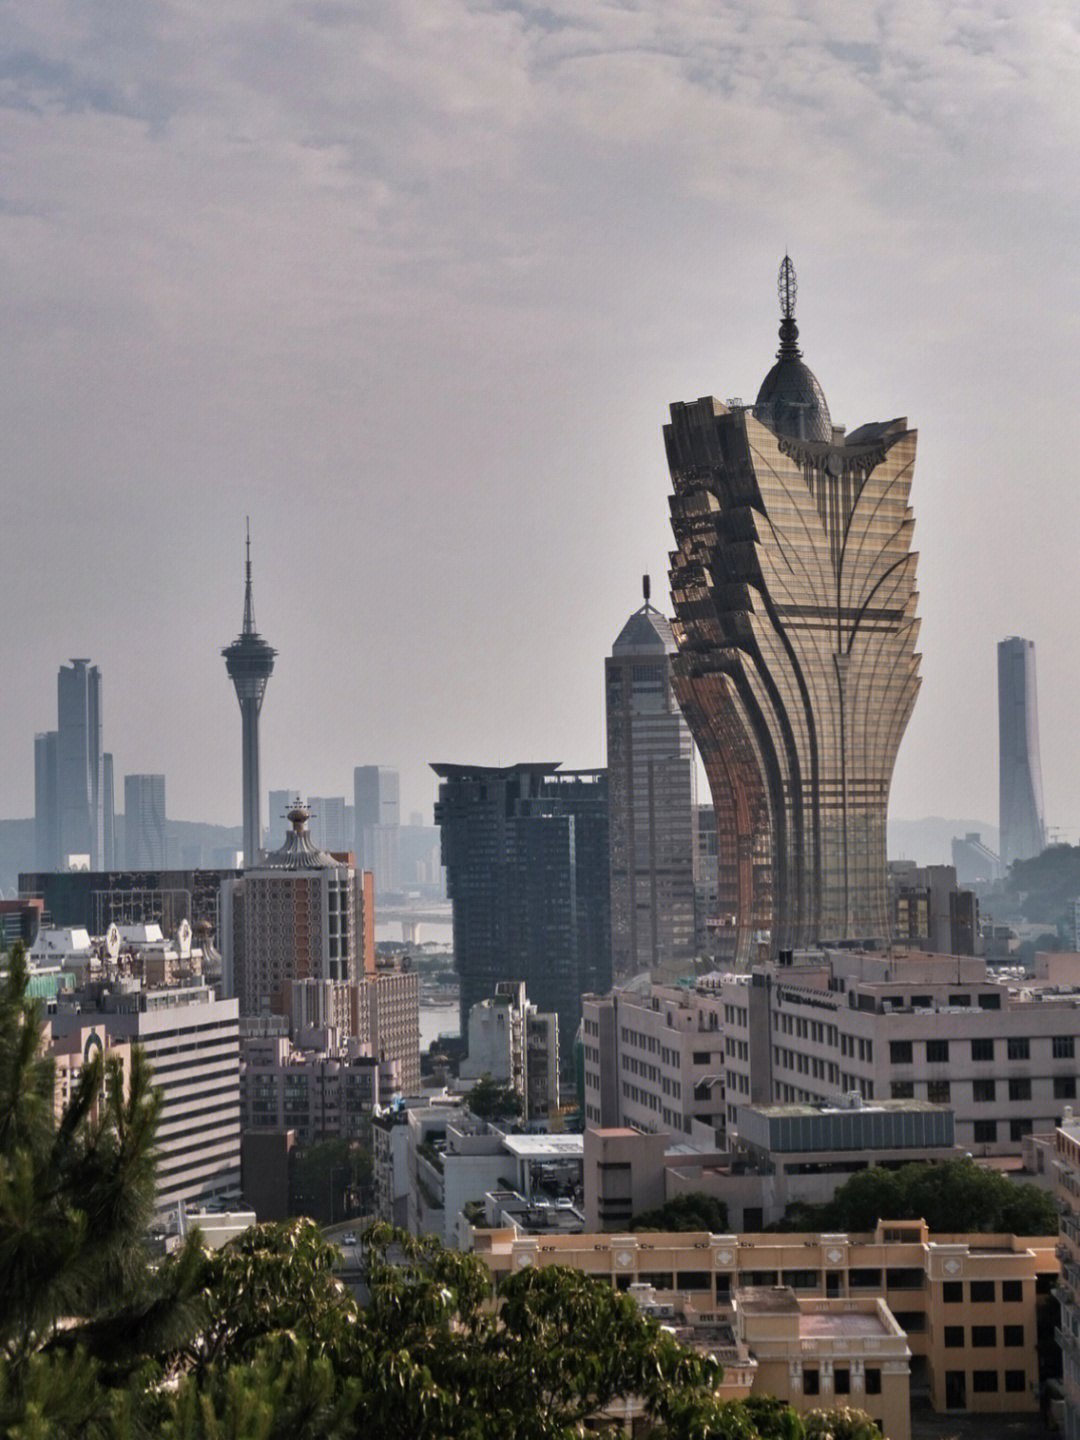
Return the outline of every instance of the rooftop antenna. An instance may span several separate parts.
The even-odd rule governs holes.
[[[651,583],[649,574],[642,575],[642,587],[645,604],[645,608],[648,609],[650,605],[651,589]]]
[[[245,546],[245,591],[244,612],[242,630],[242,634],[256,634],[254,616],[250,542],[250,526],[249,517],[245,515],[245,529],[246,533]]]
[[[802,356],[797,344],[798,330],[794,317],[797,294],[797,280],[794,265],[786,253],[780,265],[778,276],[778,294],[782,317],[779,334],[782,342],[776,358],[783,359],[797,359]]]

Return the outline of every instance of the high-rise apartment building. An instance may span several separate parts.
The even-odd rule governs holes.
[[[361,766],[354,769],[354,799],[353,814],[357,860],[361,867],[374,873],[376,890],[384,895],[401,889],[400,832],[400,777],[398,771],[382,766]]]
[[[226,991],[239,997],[241,1015],[290,1014],[294,981],[308,979],[336,982],[334,1015],[326,1019],[346,1037],[352,1032],[348,988],[374,967],[374,955],[366,943],[371,929],[365,901],[364,877],[352,866],[315,847],[307,830],[308,811],[298,804],[289,812],[289,829],[283,847],[263,855],[256,866],[245,868],[242,880],[224,882],[222,899],[223,943]]]
[[[675,644],[668,619],[650,603],[646,576],[644,605],[628,619],[605,662],[607,751],[609,798],[613,973],[618,980],[646,971],[656,979],[671,979],[692,970],[695,948],[695,765],[691,735],[671,688],[670,670]]]
[[[87,659],[74,659],[57,673],[57,730],[35,736],[35,842],[39,869],[67,869],[70,856],[88,856],[90,868],[107,868],[113,864],[113,758],[102,749],[102,706],[100,670]]]
[[[256,629],[254,613],[250,548],[250,534],[246,541],[244,613],[241,634],[223,650],[228,675],[234,686],[242,718],[243,845],[245,866],[256,865],[261,851],[259,718],[267,684],[273,670],[276,652]]]
[[[165,776],[158,774],[136,774],[125,776],[124,850],[126,867],[130,870],[151,869],[164,869],[167,862],[165,787]]]
[[[539,1011],[557,1013],[560,1036],[574,1036],[580,1019],[582,994],[610,988],[611,962],[607,787],[604,772],[560,772],[554,763],[536,763],[502,767],[434,764],[441,782],[434,816],[441,829],[442,856],[453,913],[454,958],[460,981],[461,1034],[467,1034],[470,1009],[494,993],[499,981],[522,980]]]
[[[781,347],[752,407],[709,399],[673,405],[665,436],[673,487],[671,514],[676,544],[670,571],[677,653],[672,682],[703,759],[717,818],[719,887],[725,958],[746,965],[766,946],[774,952],[809,943],[884,939],[888,933],[885,879],[887,801],[895,758],[919,688],[913,520],[908,503],[917,437],[904,418],[864,425],[850,434],[833,425],[821,386],[801,358],[794,315],[795,276],[786,256],[780,273]]]
[[[1046,843],[1037,709],[1034,642],[1017,637],[1009,637],[998,644],[1000,848],[1002,862],[1007,866],[1018,860],[1030,859],[1042,852]]]

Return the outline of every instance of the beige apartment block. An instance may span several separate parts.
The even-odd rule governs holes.
[[[1056,1196],[1061,1213],[1058,1253],[1060,1261],[1060,1279],[1054,1293],[1060,1304],[1060,1319],[1056,1335],[1062,1354],[1064,1395],[1062,1429],[1067,1440],[1080,1440],[1080,1124],[1069,1111],[1055,1135]]]
[[[974,1156],[1020,1155],[1026,1135],[1053,1130],[1076,1096],[1080,1037],[1080,956],[1054,956],[1054,966],[1031,978],[1014,971],[992,971],[981,958],[831,951],[824,954],[788,955],[789,963],[770,963],[747,975],[726,977],[720,985],[725,1054],[724,1077],[726,1120],[733,1128],[740,1103],[833,1102],[838,1095],[855,1093],[867,1100],[920,1100],[953,1108],[956,1145]]]
[[[1056,1281],[1059,1266],[1054,1239],[985,1235],[930,1235],[923,1222],[883,1222],[870,1234],[601,1234],[518,1237],[510,1230],[477,1232],[474,1248],[496,1277],[529,1264],[562,1264],[605,1279],[625,1290],[639,1283],[653,1286],[659,1297],[709,1313],[732,1315],[738,1291],[787,1287],[799,1301],[883,1302],[906,1338],[913,1372],[926,1380],[935,1409],[943,1411],[1036,1411],[1039,1403],[1036,1340],[1036,1311]]]
[[[614,990],[609,996],[583,996],[584,1102],[586,1124],[602,1128],[633,1126],[643,1131],[690,1135],[695,1120],[714,1128],[724,1124],[723,1090],[724,1040],[721,1031],[722,1002],[716,990],[701,984],[692,989],[646,984]]]
[[[910,1440],[910,1350],[905,1334],[882,1299],[862,1298],[844,1300],[800,1298],[789,1286],[740,1288],[733,1297],[735,1339],[757,1362],[752,1392],[781,1398],[800,1412],[846,1404],[866,1411],[889,1440]]]

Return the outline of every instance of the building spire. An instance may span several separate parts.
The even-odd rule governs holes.
[[[781,344],[777,355],[777,359],[798,359],[802,356],[798,344],[798,328],[795,322],[794,315],[797,296],[797,282],[795,268],[789,256],[786,252],[779,269],[778,278],[778,293],[782,317],[779,333]]]
[[[249,517],[245,517],[246,535],[245,586],[245,595],[242,634],[257,634],[254,616],[252,578],[250,543],[250,526]]]

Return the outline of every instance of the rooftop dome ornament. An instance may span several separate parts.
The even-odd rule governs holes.
[[[801,352],[797,344],[798,336],[798,328],[794,318],[795,305],[797,297],[797,280],[794,264],[786,253],[778,271],[778,293],[782,317],[779,333],[781,345],[777,355],[778,359],[797,359],[801,357]]]
[[[753,415],[780,439],[829,443],[832,438],[832,425],[826,400],[816,376],[803,361],[798,343],[798,328],[794,318],[797,290],[795,267],[786,253],[779,268],[777,287],[782,316],[779,330],[780,344],[775,363],[763,382],[753,408]]]

